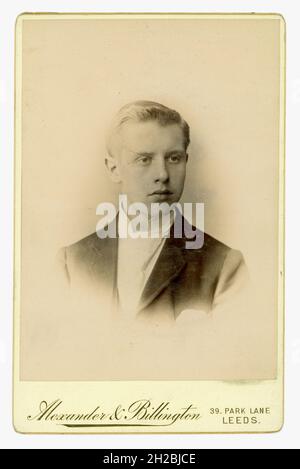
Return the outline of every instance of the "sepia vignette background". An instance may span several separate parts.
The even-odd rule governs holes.
[[[68,20],[62,19],[23,21],[22,92],[22,243],[21,316],[21,378],[26,380],[151,379],[268,379],[276,377],[277,262],[279,158],[280,50],[280,20],[220,19],[110,19]],[[205,231],[232,247],[243,252],[252,282],[251,303],[220,318],[217,328],[200,324],[202,335],[194,337],[194,347],[188,350],[192,330],[186,327],[181,335],[163,335],[155,357],[153,336],[142,330],[143,343],[131,350],[132,342],[111,344],[98,332],[93,339],[81,331],[81,338],[86,344],[78,351],[74,345],[71,311],[67,315],[63,305],[56,301],[56,308],[49,310],[56,252],[62,246],[70,244],[95,231],[97,204],[102,201],[116,201],[116,189],[109,181],[104,169],[105,146],[104,135],[111,118],[122,105],[137,99],[155,100],[178,110],[189,123],[191,130],[191,142],[185,190],[182,201],[205,202]],[[69,326],[70,336],[61,347],[53,348],[49,338],[59,336],[58,326],[65,316]],[[234,340],[228,349],[233,329],[243,340],[242,355]],[[63,362],[68,353],[75,360]],[[96,336],[102,344],[102,351],[98,349]],[[92,359],[87,365],[87,349]],[[112,348],[116,354],[107,360]],[[162,355],[169,355],[164,363]]]

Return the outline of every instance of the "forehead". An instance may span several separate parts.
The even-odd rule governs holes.
[[[143,122],[133,122],[133,121],[125,123],[120,130],[121,144],[123,148],[136,152],[152,152],[178,150],[184,150],[184,144],[183,131],[179,124],[170,124],[163,126],[158,122],[153,120]]]

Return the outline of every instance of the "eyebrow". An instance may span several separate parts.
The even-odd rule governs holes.
[[[166,156],[169,156],[173,154],[177,154],[184,155],[185,153],[185,151],[183,150],[179,150],[180,149],[176,150],[172,150],[166,153]]]
[[[135,152],[136,158],[143,157],[147,157],[151,158],[154,157],[155,153],[153,152]],[[185,151],[180,149],[176,150],[172,150],[165,153],[165,157],[168,157],[172,155],[177,154],[183,156],[185,155]]]
[[[151,157],[155,155],[154,154],[153,152],[137,152],[136,154],[138,157],[141,156]]]
[[[185,154],[185,151],[183,150],[181,150],[177,149],[179,150],[172,150],[165,153],[166,156],[168,156],[172,154]],[[150,156],[148,157],[154,156],[155,153],[153,152],[137,152],[136,155],[141,156]]]

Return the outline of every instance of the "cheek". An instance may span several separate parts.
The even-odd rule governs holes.
[[[135,172],[132,168],[128,167],[123,167],[121,170],[121,174],[122,182],[127,185],[130,184],[132,184],[136,178]]]
[[[174,166],[174,167],[171,172],[171,175],[172,179],[178,183],[183,183],[185,179],[186,170],[185,166]]]
[[[147,181],[151,179],[151,171],[148,170],[148,168],[142,167],[135,167],[135,168],[131,170],[128,174],[128,181],[129,179],[133,185],[137,186],[141,186],[146,185]]]
[[[144,193],[147,187],[147,174],[145,171],[138,169],[140,170],[133,170],[127,171],[123,173],[122,178],[123,188],[126,189],[126,192],[131,193]]]

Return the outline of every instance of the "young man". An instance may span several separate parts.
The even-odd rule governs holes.
[[[137,101],[124,106],[118,113],[113,121],[107,141],[108,154],[105,160],[106,167],[111,178],[119,187],[129,206],[135,205],[141,208],[140,221],[145,219],[143,236],[122,236],[124,220],[130,224],[132,217],[121,209],[110,225],[80,241],[62,250],[62,260],[71,288],[85,293],[89,299],[93,296],[105,301],[105,309],[113,316],[150,319],[159,322],[165,319],[174,321],[187,309],[199,310],[208,312],[228,298],[244,281],[246,274],[245,264],[241,252],[232,249],[205,233],[188,224],[179,212],[160,228],[158,236],[152,236],[148,226],[153,219],[152,205],[162,204],[170,208],[180,200],[184,187],[188,158],[187,150],[190,141],[189,126],[177,112],[158,103],[146,101]],[[191,232],[195,238],[203,239],[201,243],[189,244]],[[184,228],[180,236],[175,232],[179,225]]]

